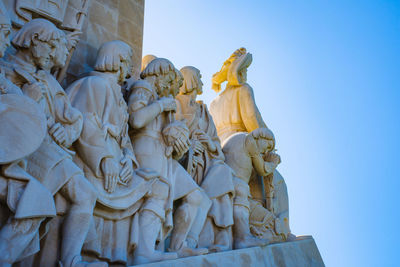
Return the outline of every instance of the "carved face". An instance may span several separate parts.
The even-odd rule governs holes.
[[[132,73],[133,66],[132,61],[130,57],[129,56],[126,60],[122,60],[121,62],[120,71],[119,82],[121,83],[125,81],[127,79],[129,79]]]
[[[203,91],[202,90],[203,84],[202,79],[201,81],[202,76],[199,72],[198,75],[197,79],[198,83],[197,92],[198,95],[202,94]]]
[[[242,84],[246,82],[247,80],[247,68],[243,68],[238,74],[239,75],[238,78],[240,84]]]
[[[54,66],[57,67],[62,67],[65,65],[68,54],[69,53],[67,45],[68,45],[67,40],[66,38],[62,38],[59,40],[57,40],[57,45],[54,58]]]
[[[55,58],[57,45],[58,42],[55,40],[51,40],[47,42],[44,42],[37,39],[33,39],[32,42],[33,43],[31,47],[31,54],[35,64],[38,68],[48,70],[52,68],[55,62]]]
[[[177,76],[172,83],[171,88],[171,95],[174,97],[178,95],[179,93],[179,89],[183,84],[183,79],[179,76]]]
[[[4,25],[0,25],[0,57],[3,57],[5,52],[7,48],[10,44],[10,39],[9,39],[11,31],[10,26],[11,25],[2,24]]]
[[[171,70],[170,72],[164,75],[157,76],[156,84],[157,94],[160,96],[168,96],[170,93],[170,89],[174,80],[175,76],[173,72]]]

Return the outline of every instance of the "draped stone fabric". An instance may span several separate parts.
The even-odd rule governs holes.
[[[189,172],[193,178],[205,191],[213,203],[209,212],[209,216],[213,218],[215,224],[220,227],[227,227],[233,225],[232,204],[232,199],[234,195],[234,186],[232,181],[232,177],[233,172],[230,167],[224,163],[224,157],[217,132],[212,118],[208,111],[207,106],[200,101],[194,102],[190,102],[190,96],[186,95],[176,95],[177,105],[176,119],[185,119],[185,120],[190,131],[192,140],[196,138],[195,133],[199,130],[209,135],[216,147],[215,153],[205,149],[201,156],[204,164],[199,164],[195,167],[190,166],[190,157],[192,156],[189,151],[186,160]],[[224,194],[229,194],[229,198],[223,198]]]
[[[113,158],[118,162],[127,156],[132,162],[135,170],[139,166],[132,151],[132,146],[128,134],[128,119],[127,106],[121,94],[121,88],[113,75],[95,71],[88,76],[77,81],[70,86],[66,90],[71,100],[72,105],[82,112],[84,120],[82,134],[74,146],[77,152],[75,161],[84,171],[87,178],[96,188],[98,196],[97,204],[94,211],[96,238],[85,244],[84,251],[95,253],[100,259],[106,259],[110,262],[117,262],[126,264],[132,262],[133,251],[138,241],[139,227],[136,213],[143,204],[143,198],[151,188],[155,180],[147,181],[141,177],[134,174],[131,180],[126,184],[117,184],[115,191],[109,194],[104,188],[104,176],[101,169],[101,161],[105,158]]]
[[[266,126],[258,109],[255,102],[253,90],[249,84],[245,83],[238,86],[232,86],[228,85],[226,89],[212,101],[210,108],[210,112],[214,120],[219,136],[221,140],[222,146],[228,137],[237,132],[250,132],[258,128],[265,128]]]

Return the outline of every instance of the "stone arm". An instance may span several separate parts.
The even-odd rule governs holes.
[[[64,144],[65,147],[69,147],[80,137],[83,125],[83,117],[81,112],[77,109],[71,106],[70,100],[64,91],[58,91],[55,98],[55,122],[60,124],[65,128],[66,141]]]
[[[247,132],[251,132],[258,128],[265,128],[267,127],[256,105],[254,97],[253,90],[248,84],[244,84],[239,92],[239,107],[243,123],[245,126]]]
[[[74,146],[79,156],[92,171],[96,177],[103,177],[102,168],[101,164],[103,159],[108,158],[113,158],[113,154],[108,150],[108,147],[105,141],[107,133],[102,130],[100,122],[98,117],[88,112],[84,114],[84,120],[82,132],[80,137]]]
[[[128,103],[129,120],[129,124],[132,128],[137,129],[143,128],[145,126],[155,119],[163,110],[162,105],[157,101],[149,104],[151,95],[147,91],[146,89],[142,88],[134,88],[129,98]]]
[[[225,157],[222,151],[221,143],[219,138],[217,134],[216,126],[215,125],[212,117],[208,110],[207,106],[204,103],[203,107],[208,124],[207,131],[207,133],[210,137],[215,146],[215,151],[209,151],[212,158],[219,159],[223,161],[225,160]]]
[[[126,124],[126,126],[121,135],[121,146],[124,158],[124,160],[128,160],[128,159],[132,162],[133,166],[132,165],[133,169],[137,169],[139,168],[139,164],[134,154],[132,145],[128,132],[128,124]]]
[[[110,101],[106,101],[112,98],[108,95],[112,90],[103,79],[88,77],[74,83],[68,88],[66,90],[71,100],[73,107],[81,111],[83,115],[83,124],[82,131],[79,138],[74,145],[75,148],[79,156],[92,171],[96,177],[103,177],[102,168],[102,160],[108,158],[113,158],[113,154],[106,141],[110,136],[109,132],[111,131],[115,134],[118,129],[112,129],[114,126],[108,123],[108,116],[104,114],[109,114],[111,110]]]
[[[247,135],[245,141],[245,147],[251,159],[253,167],[257,174],[264,177],[271,173],[269,166],[270,162],[265,162],[263,156],[260,152],[257,146],[257,144],[253,137],[251,135]]]

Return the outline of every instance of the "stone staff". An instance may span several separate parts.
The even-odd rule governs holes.
[[[78,20],[77,18],[77,23],[78,27],[76,27],[69,36],[73,37],[79,35],[83,32],[81,32],[83,26],[84,18],[88,13],[88,9],[90,5],[91,0],[83,0],[82,2],[82,6],[80,10],[80,12],[78,12],[79,16]],[[66,71],[67,71],[69,65],[78,40],[77,40],[75,41],[74,41],[72,46],[69,50],[69,53],[66,62],[66,63],[56,74],[57,80],[61,85],[66,75]]]

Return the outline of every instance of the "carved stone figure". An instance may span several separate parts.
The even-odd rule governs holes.
[[[181,199],[181,202],[174,213],[174,223],[169,250],[178,252],[179,257],[203,254],[208,253],[207,249],[198,248],[197,241],[205,221],[211,202],[203,191],[177,161],[188,149],[188,135],[184,134],[186,125],[176,125],[172,112],[176,110],[175,100],[171,97],[167,97],[171,92],[171,86],[177,75],[175,68],[171,62],[162,58],[158,58],[151,61],[141,75],[142,79],[133,84],[128,104],[130,117],[129,122],[132,128],[130,135],[132,140],[136,157],[141,167],[153,168],[163,177],[167,179],[171,187],[171,198],[169,204],[172,209],[173,201]],[[166,131],[180,133],[176,136],[167,136],[166,140],[172,140],[172,143],[166,143],[162,132],[171,123],[175,124],[176,130]]]
[[[249,184],[252,172],[255,171],[258,175],[265,176],[272,173],[280,162],[280,157],[272,152],[274,148],[274,137],[271,131],[266,128],[259,128],[248,134],[246,133],[237,133],[228,138],[223,147],[223,151],[225,155],[226,162],[234,171],[235,176],[234,181],[236,195],[234,199],[234,224],[233,228],[234,242],[234,249],[267,244],[268,240],[256,238],[250,234],[249,217],[251,209],[250,197],[251,199]],[[263,155],[267,152],[272,154],[269,156],[274,159],[271,162],[264,161]],[[272,213],[270,217],[274,217]]]
[[[143,72],[143,71],[147,66],[150,62],[157,58],[155,55],[147,54],[149,55],[145,55],[142,59],[141,66],[141,72]]]
[[[80,254],[92,217],[93,210],[97,196],[94,188],[83,175],[82,171],[72,160],[72,152],[68,149],[79,136],[82,128],[82,114],[71,106],[68,98],[61,86],[49,71],[53,66],[65,64],[67,51],[65,34],[48,21],[43,19],[33,19],[22,27],[13,38],[12,43],[17,50],[16,55],[9,55],[6,70],[6,77],[23,90],[24,94],[38,102],[46,116],[48,131],[43,142],[39,148],[27,158],[27,172],[35,177],[53,194],[59,193],[70,204],[65,216],[62,230],[61,263],[65,266],[77,266],[83,264]],[[41,264],[46,265],[46,256]]]
[[[162,226],[166,233],[172,226],[171,209],[166,209],[166,204],[169,197],[169,190],[168,183],[161,181],[157,173],[149,169],[140,169],[132,149],[131,141],[128,135],[128,109],[121,92],[121,85],[130,74],[132,67],[132,51],[128,44],[119,41],[112,41],[101,45],[93,71],[89,76],[76,81],[66,89],[73,106],[79,109],[83,115],[83,129],[80,137],[74,146],[77,152],[75,161],[84,171],[87,178],[94,186],[98,193],[97,204],[94,211],[95,227],[97,238],[84,246],[85,253],[94,253],[98,258],[105,259],[110,263],[123,263],[128,265],[177,258],[176,253],[164,253],[155,250],[156,241],[163,242],[163,237],[159,238]],[[108,229],[117,229],[109,233]]]
[[[212,102],[210,106],[210,112],[213,117],[222,145],[228,137],[237,132],[251,132],[256,129],[261,127],[265,128],[266,126],[257,107],[255,102],[253,90],[247,82],[247,69],[250,65],[252,61],[252,55],[246,52],[246,49],[240,48],[234,52],[224,64],[220,71],[214,74],[212,79],[213,85],[213,89],[218,93],[220,90],[220,84],[227,80],[226,88]]]
[[[39,147],[44,138],[46,132],[45,115],[34,101],[22,95],[22,91],[4,76],[2,68],[0,66],[0,124],[4,127],[0,127],[0,220],[1,224],[0,233],[0,266],[10,266],[15,262],[33,254],[39,250],[39,227],[44,220],[55,216],[56,212],[53,198],[50,192],[33,177],[26,172],[26,162],[23,158],[29,155]],[[9,38],[11,26],[7,14],[3,13],[5,9],[2,3],[0,3],[0,57],[4,56],[5,49],[9,46]]]
[[[213,120],[209,113],[206,105],[201,101],[196,101],[196,96],[202,94],[202,84],[200,71],[194,67],[190,66],[186,66],[180,70],[184,78],[183,84],[180,88],[180,94],[176,97],[177,103],[177,111],[175,117],[179,120],[185,120],[190,132],[191,146],[185,158],[184,165],[195,181],[205,191],[212,202],[212,205],[208,215],[208,219],[200,238],[200,245],[208,247],[211,250],[227,250],[231,248],[230,239],[231,230],[230,228],[233,224],[233,211],[232,202],[234,191],[232,172],[231,168],[224,163],[225,158],[222,152],[221,146]]]
[[[227,139],[234,134],[240,132],[251,132],[258,128],[266,128],[266,125],[256,105],[253,90],[247,83],[247,69],[252,61],[252,55],[247,52],[245,48],[240,48],[235,51],[224,63],[220,71],[214,74],[212,79],[213,85],[213,89],[218,93],[221,89],[221,83],[228,82],[224,91],[213,100],[210,106],[210,112],[212,115],[220,138],[223,146]],[[277,170],[265,177],[257,177],[256,174],[250,182],[250,190],[259,204],[251,206],[253,207],[250,217],[251,227],[258,236],[275,241],[280,241],[294,238],[290,233],[288,217],[288,201],[286,185],[283,178]],[[275,224],[275,233],[271,233],[268,229],[267,217],[269,217],[268,210],[274,213],[276,220],[281,220]]]

